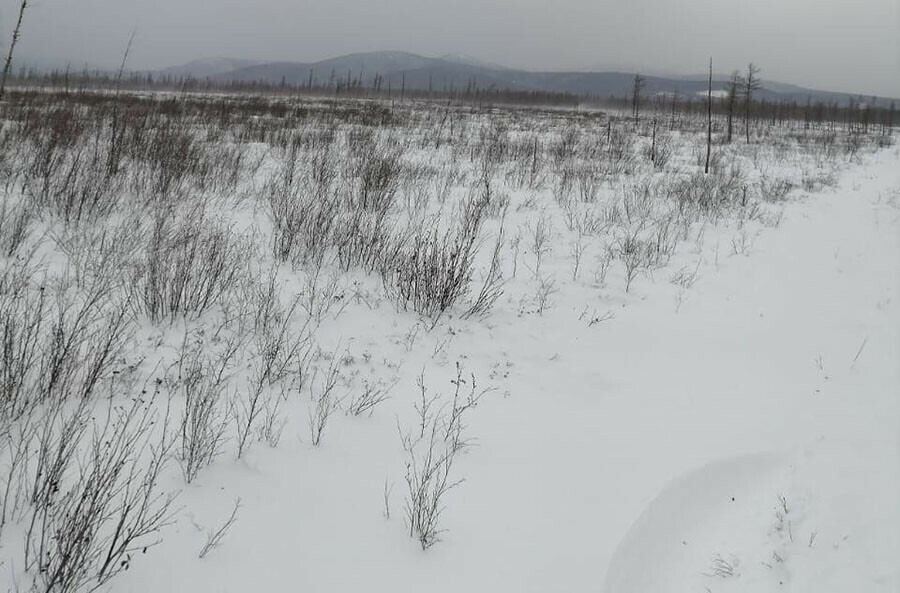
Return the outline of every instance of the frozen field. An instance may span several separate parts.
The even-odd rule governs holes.
[[[900,151],[887,135],[801,122],[754,122],[750,142],[723,143],[717,120],[711,172],[704,175],[706,121],[695,114],[645,114],[638,123],[620,114],[444,105],[179,97],[17,94],[2,109],[0,180],[0,585],[12,591],[417,591],[795,592],[897,591],[900,579]]]

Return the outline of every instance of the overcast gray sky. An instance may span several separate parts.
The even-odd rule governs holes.
[[[514,67],[533,69],[569,69],[597,65],[640,67],[648,71],[703,72],[709,55],[713,55],[717,73],[744,67],[751,59],[763,69],[763,78],[833,90],[900,97],[900,0],[318,0],[32,0],[23,29],[20,55],[110,66],[118,61],[132,29],[138,30],[130,64],[136,68],[153,68],[182,63],[200,57],[228,57],[301,61],[313,61],[346,53],[377,50],[402,50],[429,55],[460,53]],[[0,0],[0,24],[7,39],[20,0]]]

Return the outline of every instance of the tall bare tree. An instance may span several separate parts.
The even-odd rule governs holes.
[[[892,135],[893,131],[893,122],[895,110],[895,102],[891,100],[890,106],[888,112],[887,120],[887,124],[888,136]]]
[[[727,84],[726,92],[727,130],[727,142],[731,143],[733,135],[733,126],[735,111],[738,101],[738,97],[743,84],[742,79],[737,70],[734,70]]]
[[[641,74],[636,74],[633,81],[632,90],[632,106],[635,125],[638,123],[639,119],[641,93],[645,86],[645,79]]]
[[[670,124],[669,129],[674,131],[676,113],[676,109],[678,104],[678,96],[679,94],[678,89],[674,89],[671,95],[671,111]]]
[[[110,177],[118,172],[122,147],[122,134],[120,128],[120,120],[119,101],[121,90],[121,85],[127,61],[129,56],[136,32],[136,30],[132,30],[129,40],[124,53],[120,67],[117,74],[111,126],[110,146],[107,158],[107,176]]]
[[[709,65],[708,92],[707,101],[708,118],[707,141],[707,148],[705,168],[705,173],[708,174],[711,154],[711,138],[712,134],[711,115],[712,93],[712,71],[713,67],[712,60],[710,56]]]
[[[24,14],[27,7],[28,0],[22,0],[19,10],[17,22],[11,39],[9,51],[5,61],[2,77],[0,80],[0,101],[3,98],[8,75],[11,68],[12,61],[14,50],[19,38]]]
[[[745,111],[744,115],[745,125],[746,142],[750,143],[750,118],[753,94],[761,88],[759,77],[760,69],[752,63],[748,64],[747,74],[743,81],[743,90],[745,105]]]

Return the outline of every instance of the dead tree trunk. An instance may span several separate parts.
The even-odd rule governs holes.
[[[676,110],[678,97],[678,91],[674,90],[671,97],[671,113],[669,129],[673,132],[675,125]]]
[[[705,168],[705,173],[709,174],[709,169],[711,153],[711,117],[712,83],[712,58],[710,58],[709,63],[708,93],[707,102],[708,119],[707,140],[707,148]]]
[[[632,94],[632,102],[634,122],[636,127],[639,120],[640,103],[641,99],[641,93],[645,85],[645,78],[639,74],[636,74],[633,81]]]
[[[750,118],[753,94],[756,91],[760,89],[760,83],[758,77],[760,70],[752,62],[748,66],[747,76],[744,80],[745,118],[745,128],[746,142],[750,144]]]
[[[9,72],[10,72],[14,50],[20,35],[21,24],[22,24],[24,14],[27,7],[27,0],[22,0],[19,10],[17,22],[11,40],[9,52],[6,58],[2,75],[2,79],[0,79],[0,100],[2,100],[5,92],[5,88]]]
[[[737,71],[734,71],[729,80],[727,91],[727,142],[730,143],[733,137],[733,127],[735,111],[737,104],[739,91],[741,84],[741,78]]]
[[[888,120],[887,125],[888,131],[888,135],[891,136],[893,131],[893,121],[895,110],[895,103],[896,102],[892,101],[889,108],[888,113]]]

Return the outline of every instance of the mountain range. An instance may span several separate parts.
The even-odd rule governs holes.
[[[301,85],[312,79],[317,85],[326,85],[332,80],[362,79],[364,85],[371,85],[376,74],[382,76],[382,88],[391,87],[398,90],[403,84],[408,89],[443,91],[452,88],[459,89],[473,83],[482,89],[491,88],[500,90],[556,92],[595,97],[625,97],[630,95],[634,72],[612,71],[571,71],[537,72],[503,67],[460,54],[450,54],[439,57],[429,57],[401,51],[380,51],[345,55],[315,62],[259,61],[223,58],[207,58],[160,70],[160,74],[225,82],[232,81]],[[756,96],[768,100],[817,101],[847,103],[852,94],[818,90],[763,79],[762,88]],[[684,96],[704,95],[707,88],[706,75],[645,76],[645,95],[676,92]],[[727,82],[727,76],[715,75],[713,83],[713,90],[722,92]],[[887,105],[891,99],[877,98],[876,104]],[[871,103],[872,97],[866,97],[864,101]]]

